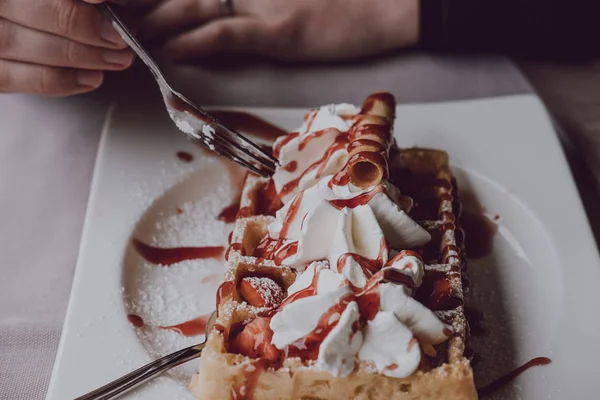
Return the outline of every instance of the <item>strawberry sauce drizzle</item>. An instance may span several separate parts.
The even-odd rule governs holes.
[[[133,239],[132,242],[135,249],[145,260],[151,263],[163,266],[169,266],[187,260],[215,258],[217,259],[222,257],[225,249],[221,246],[192,247],[160,248],[148,245],[137,239]]]
[[[226,252],[224,257],[226,261],[227,259],[228,261],[231,251],[236,251],[242,253],[242,255],[245,255],[244,248],[243,250],[243,245],[240,243],[232,243],[228,248]]]
[[[339,130],[338,130],[334,128],[327,128],[329,129],[325,129],[314,132],[307,135],[298,143],[298,149],[299,151],[303,151],[308,143],[312,140],[316,138],[320,137],[330,132],[337,131],[339,134]]]
[[[299,132],[292,132],[285,136],[277,142],[275,144],[273,147],[273,154],[275,158],[279,158],[280,153],[281,149],[291,141],[299,136]]]
[[[379,251],[377,258],[373,260],[355,253],[347,253],[340,256],[337,262],[337,271],[341,274],[349,257],[359,264],[365,276],[370,277],[381,269],[385,263],[384,259],[386,259],[389,251],[389,247],[385,238],[382,238]]]
[[[207,324],[210,318],[211,314],[210,313],[201,316],[197,318],[175,325],[171,326],[160,326],[159,329],[165,330],[169,330],[174,331],[184,336],[188,337],[200,335],[205,333]]]
[[[322,157],[313,163],[298,177],[285,184],[281,189],[279,195],[283,197],[297,189],[302,178],[315,169],[317,169],[316,178],[320,178],[326,168],[327,162],[335,152],[346,147],[348,143],[348,133],[339,133],[334,141],[324,153]]]
[[[273,258],[276,265],[282,265],[283,261],[288,258],[298,253],[298,242],[294,241],[286,244],[277,250]]]
[[[305,192],[300,192],[293,200],[284,219],[281,230],[279,234],[280,238],[286,238],[288,233],[289,228],[291,224],[296,216],[299,210],[300,206],[304,193]]]
[[[287,348],[287,357],[298,357],[304,360],[316,360],[319,354],[320,346],[323,341],[340,320],[339,316],[333,320],[334,316],[342,314],[345,310],[350,302],[354,301],[354,297],[351,293],[342,297],[339,302],[331,307],[320,317],[316,327],[308,334],[304,337],[291,344]]]
[[[231,223],[235,222],[236,216],[238,213],[240,209],[240,204],[239,202],[235,202],[226,207],[222,210],[218,216],[218,220],[220,220],[227,223]]]
[[[224,281],[218,288],[216,292],[216,308],[218,311],[220,304],[221,304],[223,299],[229,296],[233,293],[235,286],[234,282],[230,281]]]
[[[139,328],[143,327],[144,326],[144,322],[142,318],[138,315],[134,314],[129,314],[127,317],[128,320],[134,327]]]
[[[293,160],[288,163],[282,166],[281,168],[286,171],[292,173],[296,171],[298,166],[298,162],[295,160]]]
[[[544,357],[538,357],[531,360],[512,371],[494,381],[487,385],[476,390],[480,399],[493,393],[502,387],[506,385],[515,379],[520,375],[532,367],[541,366],[547,365],[551,363],[551,359]]]

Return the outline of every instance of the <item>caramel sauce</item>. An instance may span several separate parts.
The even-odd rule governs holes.
[[[220,246],[194,247],[162,248],[153,247],[144,243],[137,239],[133,239],[132,242],[136,250],[145,260],[154,264],[165,266],[169,266],[176,263],[187,260],[214,258],[221,258],[225,249]]]

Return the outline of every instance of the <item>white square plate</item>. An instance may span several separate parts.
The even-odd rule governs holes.
[[[449,153],[461,192],[472,194],[498,223],[491,256],[468,263],[471,280],[470,304],[483,312],[483,324],[487,333],[473,340],[480,359],[475,366],[478,387],[536,356],[551,357],[552,364],[529,370],[491,398],[539,400],[553,398],[596,399],[596,364],[600,356],[598,312],[600,301],[596,293],[600,285],[600,259],[579,198],[554,130],[540,101],[531,95],[501,98],[436,104],[398,106],[395,138],[402,147],[418,145],[443,149]],[[142,111],[124,104],[110,110],[97,160],[77,269],[60,347],[47,400],[72,399],[126,373],[157,356],[201,339],[184,337],[175,332],[155,327],[176,324],[211,311],[214,306],[214,291],[222,276],[223,262],[216,260],[186,261],[168,268],[147,264],[134,252],[130,243],[132,236],[165,247],[182,246],[225,245],[231,226],[215,218],[222,208],[235,200],[241,186],[240,169],[205,153],[178,133],[160,106]],[[191,399],[185,380],[197,367],[196,361],[127,395],[129,399],[161,400]],[[244,109],[289,130],[300,125],[305,109]],[[126,318],[131,312],[143,316],[147,326],[136,329]],[[193,154],[194,160],[186,164],[175,156],[179,150]]]

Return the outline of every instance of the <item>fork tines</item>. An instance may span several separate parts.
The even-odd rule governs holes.
[[[226,127],[215,120],[211,128],[215,128],[215,134],[210,136],[205,134],[201,135],[203,143],[212,150],[249,169],[259,175],[265,177],[272,176],[279,161],[267,154],[255,144],[240,134]]]

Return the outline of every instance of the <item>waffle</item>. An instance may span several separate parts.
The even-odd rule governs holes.
[[[349,376],[338,377],[312,367],[312,362],[302,361],[298,358],[286,358],[276,369],[270,368],[259,358],[250,358],[231,351],[229,340],[245,322],[264,315],[270,308],[249,306],[239,289],[239,282],[246,277],[269,277],[280,285],[284,296],[297,275],[296,269],[276,265],[274,261],[251,256],[259,243],[267,233],[267,226],[274,221],[274,212],[282,205],[273,194],[273,180],[247,175],[241,199],[241,208],[232,233],[230,247],[226,255],[227,265],[224,281],[217,293],[218,319],[201,357],[199,374],[194,377],[190,386],[197,399],[204,400],[255,399],[268,400],[291,399],[314,400],[347,400],[427,399],[468,400],[477,398],[470,364],[467,358],[468,325],[465,317],[463,288],[467,286],[463,233],[457,223],[460,211],[456,184],[449,169],[448,156],[444,151],[414,148],[401,150],[393,148],[390,155],[389,180],[415,201],[410,215],[431,234],[432,240],[422,248],[411,249],[421,254],[426,265],[423,282],[414,297],[432,310],[445,323],[453,327],[454,333],[446,342],[435,346],[436,357],[424,356],[418,371],[405,378],[393,378],[378,374],[371,364],[361,361]]]

